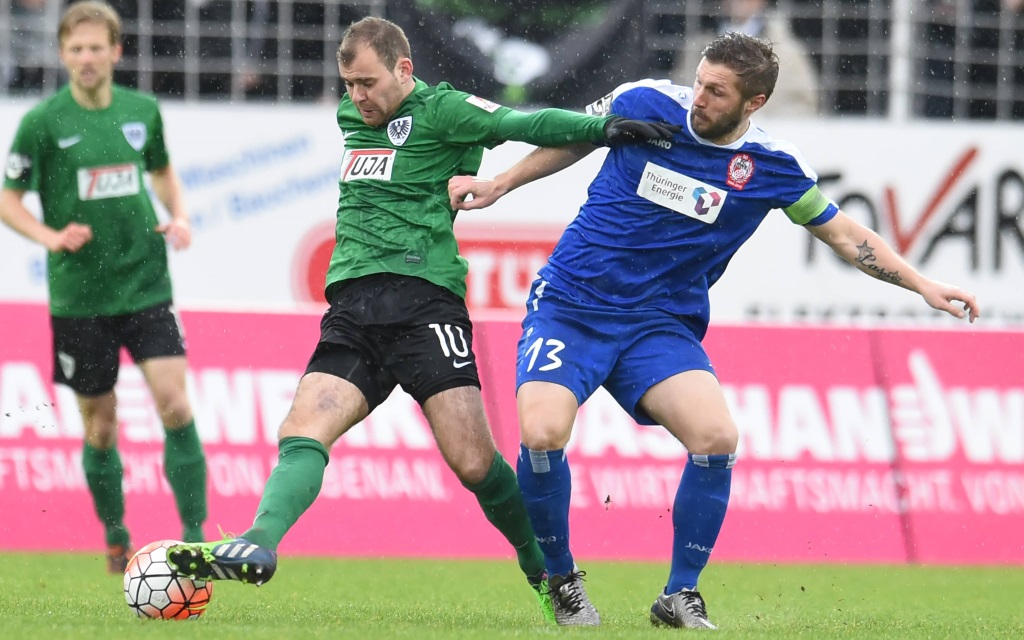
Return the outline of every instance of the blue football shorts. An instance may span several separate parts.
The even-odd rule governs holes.
[[[527,381],[542,381],[556,383],[572,391],[581,405],[602,385],[638,424],[657,424],[638,407],[639,400],[652,386],[676,374],[693,370],[703,370],[714,374],[714,369],[694,330],[684,319],[656,309],[624,309],[586,303],[538,278],[531,288],[517,355],[517,388]]]

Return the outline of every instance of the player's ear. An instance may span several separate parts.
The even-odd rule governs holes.
[[[763,94],[759,94],[746,101],[745,113],[747,117],[765,105],[768,97]]]
[[[396,64],[396,70],[398,73],[399,80],[403,82],[412,77],[413,71],[413,64],[411,58],[400,58]]]

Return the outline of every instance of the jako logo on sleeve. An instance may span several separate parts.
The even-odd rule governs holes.
[[[79,198],[84,201],[95,200],[140,194],[140,185],[138,166],[130,164],[123,164],[79,169],[77,173]]]
[[[390,149],[354,149],[345,151],[343,158],[340,177],[340,181],[348,181],[364,179],[370,179],[390,181],[396,154],[396,150]]]

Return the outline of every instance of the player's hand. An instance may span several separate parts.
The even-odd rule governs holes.
[[[57,252],[66,251],[72,253],[79,251],[85,244],[93,238],[91,226],[78,223],[70,223],[55,234],[52,240],[46,244],[48,250],[52,252]]]
[[[920,293],[925,300],[931,307],[948,313],[958,318],[967,317],[972,324],[980,315],[980,307],[977,302],[974,295],[957,287],[936,281],[929,281],[922,289]]]
[[[480,209],[494,203],[504,194],[499,188],[496,181],[463,175],[450,178],[448,186],[451,207],[455,210],[469,210]]]
[[[169,222],[157,226],[155,230],[159,233],[164,234],[168,242],[174,250],[180,250],[187,249],[191,243],[191,234],[190,225],[187,220],[175,218]]]
[[[646,120],[635,120],[613,115],[605,124],[604,133],[606,142],[613,145],[618,144],[635,144],[653,140],[660,140],[671,139],[674,134],[681,131],[681,126]]]

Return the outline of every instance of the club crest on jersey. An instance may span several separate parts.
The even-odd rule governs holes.
[[[396,146],[402,146],[408,138],[411,132],[413,121],[412,116],[406,116],[393,120],[389,122],[386,128],[388,137],[392,144]]]
[[[147,130],[146,125],[140,122],[130,122],[122,125],[122,131],[127,141],[133,149],[140,152],[145,145],[147,138]]]
[[[364,179],[391,181],[393,166],[397,151],[393,149],[351,149],[345,151],[343,158],[340,177],[340,181],[350,181]]]
[[[742,190],[752,177],[754,170],[754,160],[747,154],[743,153],[739,153],[732,158],[728,166],[727,175],[727,185],[738,190]]]

